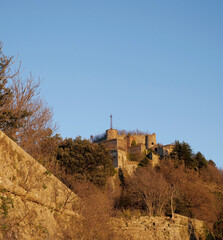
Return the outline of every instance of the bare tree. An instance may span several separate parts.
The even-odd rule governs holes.
[[[165,206],[168,200],[168,185],[166,181],[162,175],[153,168],[152,167],[148,167],[146,168],[142,168],[138,169],[134,175],[130,178],[127,184],[127,190],[129,193],[130,198],[133,202],[133,204],[141,207],[145,206],[146,210],[150,216],[159,215],[163,215],[165,212]]]
[[[180,183],[180,190],[183,196],[184,196],[185,206],[187,208],[191,211],[192,215],[191,217],[194,217],[201,220],[211,223],[215,222],[217,217],[216,204],[214,197],[214,196],[211,191],[199,178],[198,173],[197,174],[192,170],[187,170],[182,177]]]
[[[175,200],[180,197],[180,183],[182,179],[182,177],[184,173],[184,167],[183,165],[179,165],[176,169],[176,167],[173,161],[169,159],[166,159],[161,162],[161,167],[160,165],[161,171],[168,184],[169,192],[170,206],[172,218],[174,218],[174,213],[176,208],[175,204]]]
[[[36,157],[40,151],[39,150],[39,143],[45,138],[51,135],[55,129],[52,119],[52,109],[49,108],[46,103],[40,95],[40,81],[35,81],[31,74],[25,81],[21,76],[20,69],[21,63],[17,69],[13,61],[13,57],[9,57],[4,54],[2,50],[2,44],[0,41],[0,129],[4,132],[32,155]]]
[[[216,211],[215,206],[216,204],[213,196],[210,191],[205,185],[199,176],[199,173],[200,172],[188,169],[185,169],[183,165],[179,165],[175,166],[174,162],[170,160],[162,161],[160,168],[162,173],[168,184],[169,188],[169,195],[171,212],[173,218],[175,210],[179,213],[183,215],[187,215],[189,217],[195,217],[199,219],[203,220],[207,222],[214,222],[216,218]]]
[[[11,129],[18,125],[18,119],[16,115],[15,115],[13,111],[11,111],[10,106],[13,100],[13,97],[12,92],[9,86],[8,87],[9,81],[10,81],[16,76],[18,75],[19,70],[12,71],[11,68],[13,64],[13,57],[9,57],[4,54],[2,50],[3,46],[2,42],[0,42],[0,129],[9,135]]]
[[[10,106],[11,110],[17,115],[20,121],[16,128],[11,130],[11,134],[17,141],[20,145],[22,147],[32,155],[37,158],[40,146],[40,142],[44,139],[52,135],[53,131],[56,129],[52,119],[53,118],[52,109],[49,108],[46,103],[40,95],[40,81],[35,81],[32,75],[30,75],[25,81],[19,76],[17,76],[13,79],[11,87],[13,96],[13,100]],[[26,114],[26,116],[22,118],[21,114]]]

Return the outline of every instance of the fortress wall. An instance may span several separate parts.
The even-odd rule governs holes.
[[[157,154],[160,155],[162,157],[166,155],[167,155],[167,153],[164,149],[163,146],[159,146],[155,148],[153,149],[155,149],[155,153],[159,153]]]
[[[62,201],[59,196],[60,195],[64,195],[63,191],[68,191],[70,190],[55,177],[51,174],[39,163],[8,137],[2,132],[0,130],[0,176],[1,178],[11,182],[11,186],[19,186],[24,189],[24,193],[27,195],[33,195],[30,193],[35,192],[36,198],[43,203],[47,204],[50,203],[56,208],[57,201]],[[58,192],[58,199],[55,199],[55,187]],[[45,185],[45,184],[47,188],[45,189],[39,186]],[[77,199],[76,195],[73,196]]]
[[[152,159],[151,163],[153,167],[157,166],[158,165],[160,160],[160,156],[154,153],[152,153]]]
[[[67,229],[73,225],[71,218],[79,218],[77,213],[79,202],[79,198],[45,168],[22,149],[2,132],[0,130],[0,206],[5,199],[7,199],[6,205],[7,211],[0,211],[0,222],[6,226],[5,234],[9,237],[4,238],[5,239],[22,239],[26,240],[37,239],[65,239],[63,233],[62,229]],[[3,239],[3,235],[2,229],[0,229],[0,239]]]
[[[129,175],[132,175],[135,170],[136,170],[138,163],[139,162],[132,161],[128,161],[127,163],[126,161],[125,170],[127,171]]]
[[[127,139],[126,138],[126,135],[122,134],[124,135],[118,135],[117,138],[123,140]]]
[[[127,149],[127,145],[126,141],[121,139],[117,139],[117,149],[120,150],[125,151],[126,153]]]
[[[116,169],[118,166],[118,160],[117,151],[115,150],[111,150],[110,152],[113,158],[113,164]]]
[[[145,145],[140,144],[140,145],[133,146],[128,149],[128,153],[143,153],[144,152],[146,148]]]
[[[128,135],[130,136],[126,136],[127,146],[130,147],[131,147],[133,140],[137,143],[135,144],[141,144],[145,145],[145,136],[143,135]]]
[[[127,160],[127,156],[126,151],[118,150],[117,153],[117,163],[118,161],[117,167],[120,168],[125,168],[125,164]]]
[[[145,145],[145,135],[132,135],[133,139],[135,139],[135,140],[137,144],[141,144]]]
[[[111,140],[105,141],[104,143],[105,147],[109,150],[117,150],[117,139],[113,139]]]
[[[128,149],[128,159],[132,161],[138,161],[142,160],[145,156],[145,152],[146,148],[145,145],[139,144],[141,145],[133,146],[132,147]]]
[[[198,239],[202,240],[207,239],[204,229],[204,223],[201,221],[174,214],[176,215],[174,219],[167,217],[151,217],[145,216],[125,218],[117,218],[111,219],[111,225],[116,227],[116,230],[125,233],[126,239],[149,240],[182,240]],[[191,233],[191,225],[194,229],[194,237]]]
[[[134,139],[131,135],[127,135],[129,136],[126,136],[126,139],[125,137],[127,144],[128,149],[130,147],[131,147],[132,142]]]

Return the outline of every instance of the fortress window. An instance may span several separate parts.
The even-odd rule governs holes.
[[[153,142],[150,144],[154,145],[154,142]]]

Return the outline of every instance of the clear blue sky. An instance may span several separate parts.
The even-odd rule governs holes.
[[[207,159],[212,159],[219,167],[223,167],[223,65],[223,0],[217,0],[181,0],[151,0],[115,0],[111,1],[103,0],[81,0],[77,1],[35,0],[2,0],[0,18],[1,25],[0,38],[3,42],[5,52],[9,55],[13,55],[22,60],[23,74],[27,76],[30,71],[36,77],[42,79],[42,93],[49,104],[54,110],[54,118],[60,127],[60,134],[64,137],[75,137],[79,135],[85,138],[105,131],[109,126],[109,114],[113,114],[113,128],[130,130],[137,129],[156,133],[158,142],[165,144],[178,140],[188,142],[195,152],[201,151]]]

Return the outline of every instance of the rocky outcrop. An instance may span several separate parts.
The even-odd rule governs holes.
[[[79,201],[78,197],[72,192],[46,169],[22,149],[17,144],[7,137],[4,133],[0,132],[0,239],[33,239],[75,239],[75,231],[74,227],[80,218],[77,212]]]

